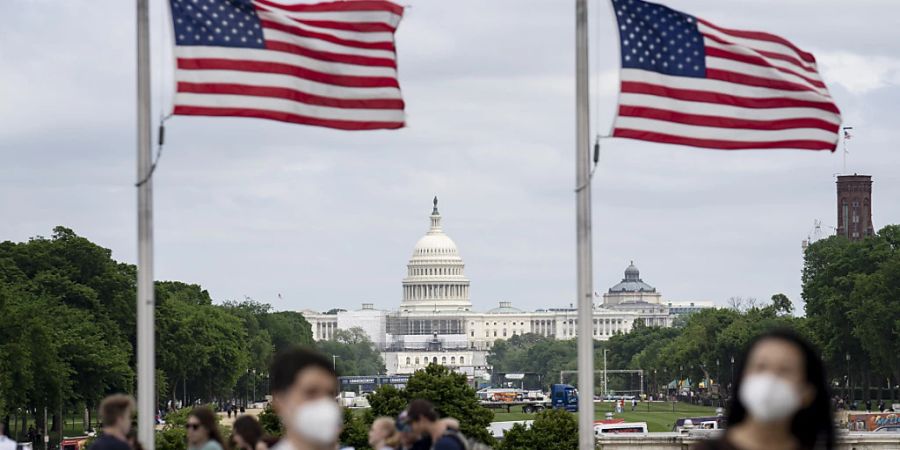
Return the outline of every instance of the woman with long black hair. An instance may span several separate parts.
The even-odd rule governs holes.
[[[744,353],[738,366],[738,375],[733,385],[733,396],[729,406],[728,427],[719,439],[703,442],[695,446],[695,450],[834,450],[835,434],[830,398],[824,366],[815,348],[796,333],[786,329],[778,329],[761,334],[752,340]]]

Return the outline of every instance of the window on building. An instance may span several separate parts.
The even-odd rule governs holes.
[[[445,356],[441,358],[441,363],[442,365],[446,365],[447,361],[447,359]]]
[[[470,333],[470,336],[473,337],[474,337],[474,331],[473,329]]]
[[[420,365],[420,358],[418,357],[415,358],[415,363],[416,365]]]
[[[455,365],[456,363],[456,357],[454,356],[452,357],[451,358],[451,365]]]
[[[493,336],[496,337],[497,337],[497,330],[493,330]]]
[[[507,336],[507,331],[505,327],[502,331],[502,336],[505,337]]]
[[[464,357],[462,356],[461,355],[459,359],[460,365],[464,364]]]
[[[434,357],[433,358],[432,363],[437,364],[437,360],[438,361],[436,356]]]
[[[411,359],[410,357],[406,357],[406,365],[410,365],[411,363]]]

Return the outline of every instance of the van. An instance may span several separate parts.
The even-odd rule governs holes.
[[[607,434],[646,434],[648,431],[646,422],[623,422],[619,423],[605,423],[595,424],[594,429],[595,438]]]

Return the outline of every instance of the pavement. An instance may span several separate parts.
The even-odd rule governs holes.
[[[226,412],[217,412],[220,419],[220,423],[225,426],[230,427],[232,426],[237,417],[241,415],[240,413],[236,414],[232,413],[231,417],[229,418]],[[263,408],[249,408],[251,409],[246,409],[244,415],[250,415],[256,417],[263,412]]]

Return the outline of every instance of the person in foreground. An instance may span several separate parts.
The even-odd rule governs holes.
[[[725,432],[720,438],[695,444],[694,450],[833,450],[835,445],[835,434],[824,366],[816,350],[804,339],[791,330],[781,329],[764,333],[753,339],[744,353],[734,385],[736,396],[729,405],[728,426]]]
[[[368,443],[373,450],[397,450],[400,445],[400,437],[399,432],[395,426],[395,419],[388,417],[379,417],[373,422],[368,435]]]
[[[186,426],[188,446],[188,450],[223,450],[224,443],[219,430],[215,413],[210,408],[204,407],[196,407],[189,413]]]
[[[235,420],[232,427],[232,448],[235,450],[268,450],[268,446],[265,440],[264,431],[261,425],[257,419],[249,415],[242,415]]]
[[[420,436],[430,437],[430,441],[434,444],[430,447],[434,450],[465,450],[464,437],[460,435],[457,431],[449,427],[447,423],[440,420],[431,402],[422,399],[418,399],[410,402],[406,411],[408,415],[408,420],[414,433]]]
[[[272,406],[284,425],[285,435],[271,450],[335,450],[342,426],[342,411],[335,399],[338,394],[338,382],[331,360],[314,351],[298,347],[281,351],[275,358],[270,367]]]
[[[131,450],[127,437],[131,429],[132,421],[132,413],[134,409],[134,400],[129,396],[121,394],[107,396],[101,403],[99,411],[102,424],[102,435],[91,444],[89,450]]]

